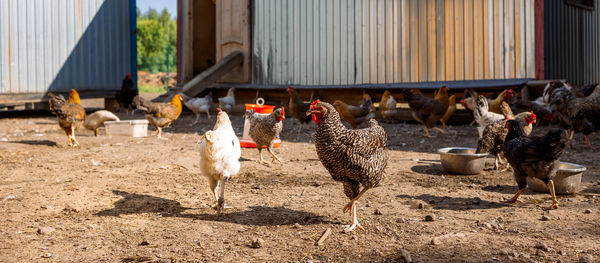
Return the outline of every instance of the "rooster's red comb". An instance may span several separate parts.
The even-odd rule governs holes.
[[[511,89],[509,89],[508,92],[509,94],[513,94],[513,90]]]
[[[536,118],[536,116],[532,110],[530,113],[531,114],[531,118],[535,120]]]

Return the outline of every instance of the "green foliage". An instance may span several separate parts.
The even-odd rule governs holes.
[[[145,85],[140,85],[139,88],[139,92],[142,93],[165,93],[165,88],[164,86],[158,87],[159,86]]]
[[[137,62],[138,70],[147,71],[154,73],[167,71],[167,46],[170,46],[169,61],[168,69],[172,72],[176,72],[176,54],[177,34],[176,21],[165,7],[160,14],[154,9],[150,8],[147,12],[143,13],[138,9],[136,10],[137,18]]]

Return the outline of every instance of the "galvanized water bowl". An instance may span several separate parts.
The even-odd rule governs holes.
[[[438,150],[442,166],[446,172],[453,174],[471,175],[478,174],[482,172],[485,166],[485,159],[488,153],[476,153],[476,148],[454,147],[446,147]]]

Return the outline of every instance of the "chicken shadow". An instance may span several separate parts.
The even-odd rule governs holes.
[[[415,172],[415,173],[431,175],[441,175],[446,174],[441,165],[442,164],[436,163],[438,164],[433,163],[429,164],[422,163],[422,165],[416,165],[411,167],[411,171]]]
[[[98,216],[113,216],[117,217],[123,214],[152,213],[158,213],[164,216],[178,214],[190,208],[183,207],[180,203],[176,201],[148,195],[136,194],[118,190],[112,190],[113,193],[122,197],[122,198],[114,203],[114,208],[101,211],[95,214]]]
[[[427,194],[423,194],[418,196],[404,195],[398,195],[397,198],[410,199],[417,199],[430,204],[433,209],[440,210],[454,210],[459,211],[481,209],[493,209],[510,206],[504,203],[492,202],[481,199],[477,197],[471,198],[459,198],[444,196],[436,196]]]
[[[503,185],[498,185],[489,185],[482,188],[482,190],[486,191],[491,192],[506,194],[515,194],[518,190],[517,186]],[[532,191],[531,190],[527,190],[522,194],[526,195],[532,193]]]
[[[113,189],[113,193],[122,197],[122,199],[115,202],[114,208],[103,210],[94,215],[101,216],[110,216],[119,217],[120,215],[146,213],[158,213],[164,217],[171,217],[188,218],[196,220],[211,221],[218,221],[227,222],[245,225],[264,226],[275,225],[292,225],[297,223],[301,225],[331,223],[335,223],[326,220],[321,216],[308,212],[295,210],[282,207],[254,206],[250,206],[249,210],[228,212],[232,210],[226,209],[221,216],[217,220],[215,210],[208,208],[200,208],[208,213],[195,214],[193,213],[182,213],[187,210],[199,208],[184,207],[177,201],[167,199],[149,195],[137,194]]]
[[[58,145],[57,144],[57,143],[53,141],[47,140],[22,140],[18,141],[10,141],[10,143],[14,143],[32,145],[44,145],[53,147]]]
[[[217,220],[215,210],[211,209],[209,213],[197,214],[178,214],[177,217],[191,218],[196,220],[211,221],[217,221],[226,222],[244,225],[260,226],[283,225],[289,225],[298,224],[303,225],[320,224],[339,223],[328,221],[323,217],[313,213],[291,209],[284,207],[254,206],[249,206],[249,210],[228,212],[231,210],[226,209],[221,216]]]

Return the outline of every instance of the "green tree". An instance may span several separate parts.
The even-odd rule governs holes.
[[[169,71],[176,72],[177,32],[176,21],[170,14],[167,9],[163,9],[160,14],[154,9],[151,8],[144,13],[138,12],[137,25],[138,30],[137,39],[137,45],[138,57],[137,62],[139,70],[154,72],[165,72],[169,67]],[[167,46],[170,46],[169,65],[166,64],[167,60]]]

